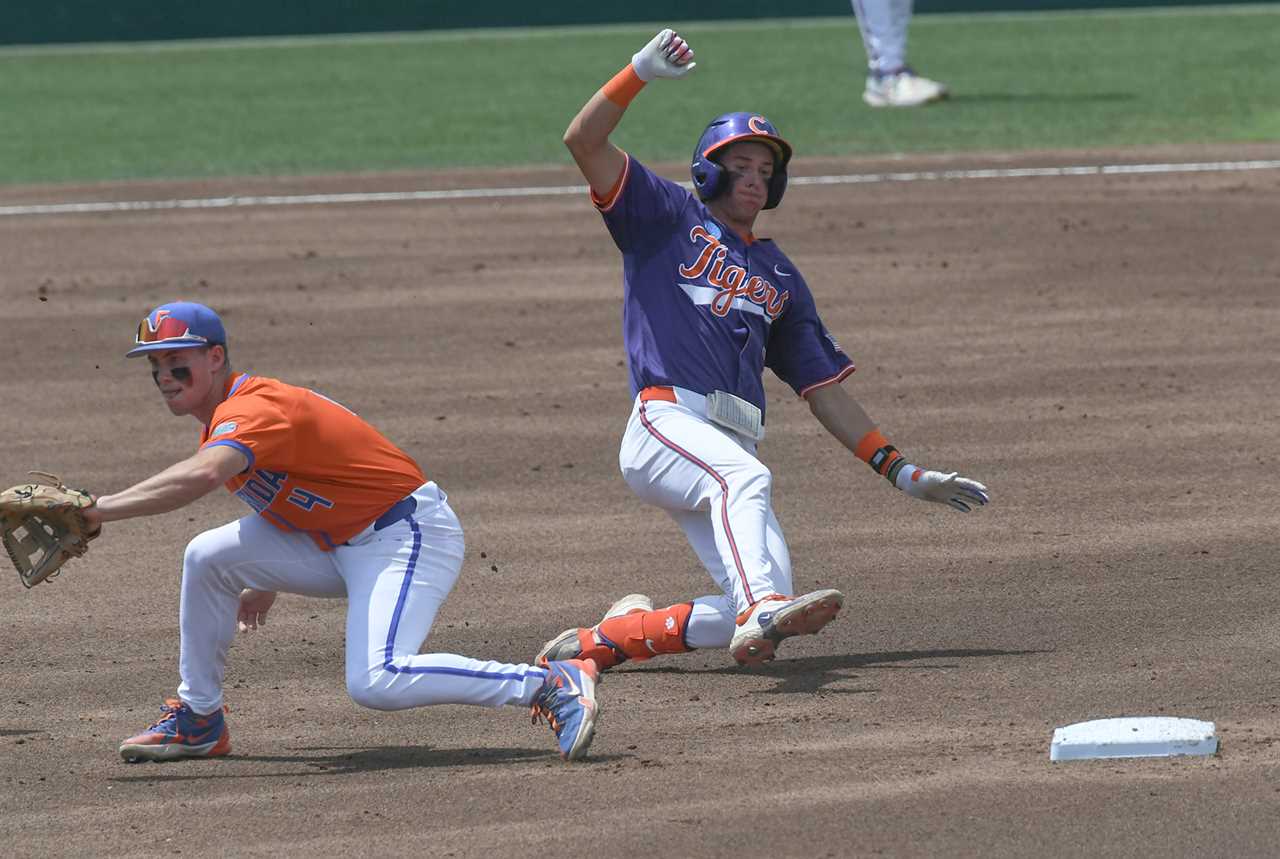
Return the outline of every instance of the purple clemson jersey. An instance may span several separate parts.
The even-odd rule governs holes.
[[[649,385],[675,386],[706,394],[719,389],[736,395],[764,409],[763,368],[768,367],[802,396],[817,387],[839,381],[854,371],[854,366],[822,324],[809,289],[799,271],[771,240],[759,239],[748,242],[714,218],[707,207],[682,186],[658,176],[628,155],[622,176],[608,199],[592,197],[623,257],[624,289],[623,327],[633,395]]]

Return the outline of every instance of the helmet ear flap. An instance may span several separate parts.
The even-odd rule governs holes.
[[[699,156],[692,162],[691,177],[696,191],[701,201],[706,202],[712,199],[722,190],[724,182],[724,169],[714,161],[704,156]]]
[[[787,171],[785,165],[770,177],[768,185],[768,192],[766,202],[763,207],[765,210],[776,208],[780,203],[787,186]]]

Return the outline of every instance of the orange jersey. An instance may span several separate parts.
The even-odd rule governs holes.
[[[247,456],[250,465],[226,483],[226,487],[267,520],[283,530],[306,533],[323,550],[330,551],[364,529],[393,505],[427,481],[417,463],[356,414],[318,393],[269,378],[240,374],[231,381],[225,399],[216,408],[202,435],[201,448],[227,444]]]

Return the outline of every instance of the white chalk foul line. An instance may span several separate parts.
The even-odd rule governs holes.
[[[142,201],[98,201],[0,206],[0,216],[19,216],[124,212],[302,205],[325,205],[362,203],[520,198],[587,194],[587,185],[574,185],[383,192],[356,192],[325,194],[232,196]],[[1044,167],[965,169],[793,177],[789,183],[795,186],[996,179],[1013,178],[1246,171],[1280,169],[1280,159],[1214,162],[1096,165]]]
[[[1139,174],[1153,174],[1214,172],[1280,169],[1280,160],[1253,160],[1249,161],[1140,164],[978,169],[931,171],[918,171],[837,176],[799,177],[790,180],[791,184],[814,185],[953,180],[964,179],[982,179]]]

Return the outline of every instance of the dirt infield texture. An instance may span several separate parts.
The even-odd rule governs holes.
[[[763,225],[807,274],[826,322],[860,368],[845,384],[915,463],[959,469],[991,486],[993,506],[969,517],[905,498],[837,446],[787,388],[769,377],[770,435],[763,448],[800,588],[841,587],[848,608],[820,637],[788,641],[774,665],[741,671],[720,651],[623,666],[601,686],[602,720],[588,761],[566,766],[523,711],[448,707],[385,714],[357,708],[342,688],[343,602],[281,597],[266,628],[234,644],[228,681],[233,758],[128,767],[114,751],[120,739],[147,725],[176,685],[178,583],[183,545],[196,533],[244,513],[225,492],[163,517],[117,524],[58,580],[28,592],[0,577],[0,841],[8,855],[252,855],[931,856],[1275,855],[1280,839],[1280,485],[1280,256],[1277,252],[1280,170],[797,187]],[[100,493],[119,489],[189,454],[199,436],[194,421],[169,417],[142,365],[122,359],[141,315],[163,300],[198,299],[224,313],[236,367],[314,387],[354,408],[407,449],[448,492],[469,537],[465,570],[426,647],[520,662],[565,626],[593,621],[616,596],[640,589],[667,605],[712,587],[670,519],[633,498],[617,472],[617,447],[630,404],[620,337],[620,259],[585,197],[569,197],[0,218],[0,424],[5,485],[40,467]],[[2,202],[578,183],[569,171],[507,171],[208,183],[5,189]],[[1224,747],[1213,759],[1049,763],[1053,727],[1092,718],[1151,713],[1215,720]],[[1214,150],[1044,155],[1000,164],[1278,157],[1275,146]],[[995,163],[979,159],[797,164],[808,174]]]

